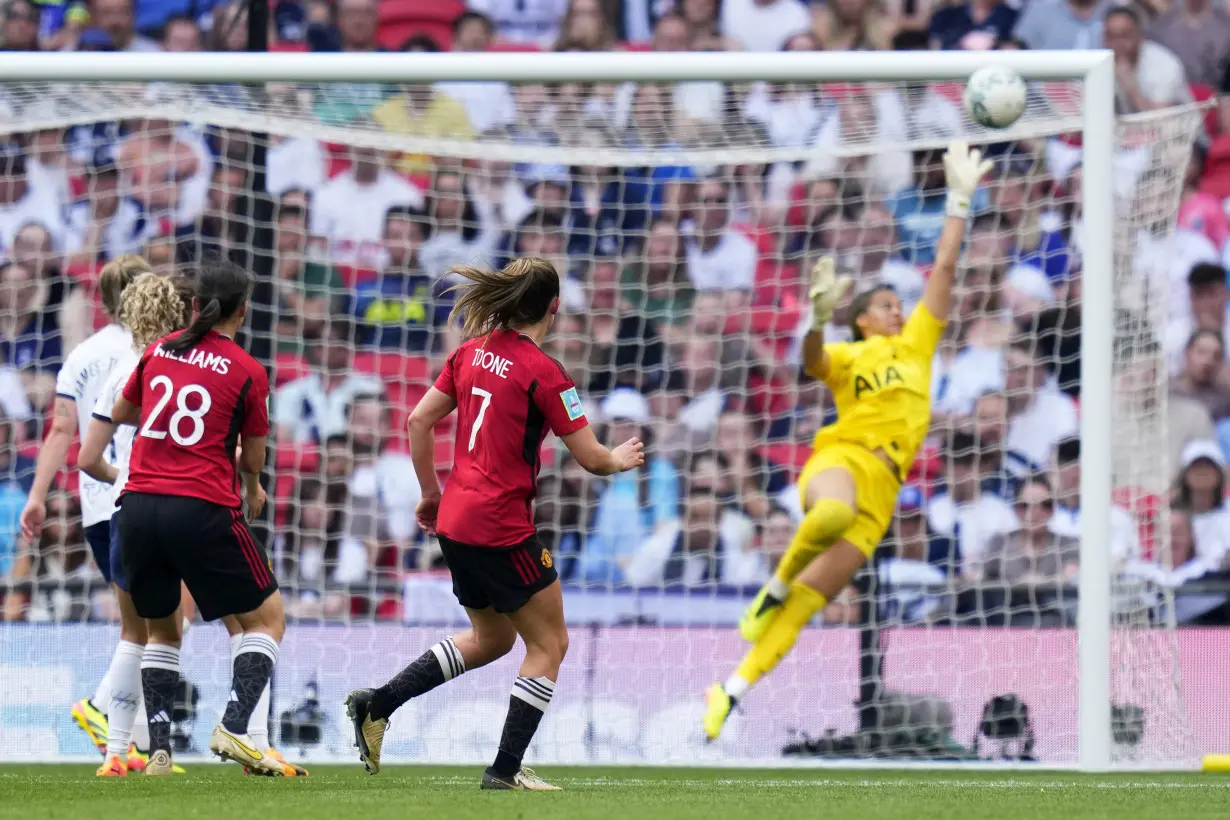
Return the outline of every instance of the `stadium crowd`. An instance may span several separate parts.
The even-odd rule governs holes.
[[[943,175],[937,150],[895,150],[838,160],[825,145],[943,143],[962,129],[960,105],[947,85],[907,89],[714,84],[513,86],[491,83],[317,88],[306,104],[313,120],[462,143],[479,138],[590,153],[625,147],[655,151],[731,145],[818,149],[808,163],[629,167],[459,160],[324,143],[308,136],[274,137],[260,169],[250,134],[144,118],[0,137],[0,579],[4,619],[52,620],[113,617],[69,582],[93,580],[68,471],[48,499],[49,522],[37,543],[22,543],[18,527],[64,355],[105,321],[92,278],[103,260],[134,251],[162,268],[248,242],[239,202],[267,196],[273,201],[277,566],[297,618],[400,617],[395,579],[438,566],[439,554],[414,524],[418,491],[401,432],[403,419],[460,338],[449,322],[448,265],[544,255],[566,274],[565,306],[549,344],[582,390],[589,414],[607,441],[640,434],[652,455],[642,472],[596,481],[557,452],[547,453],[536,516],[567,584],[746,588],[763,582],[788,544],[798,506],[793,476],[832,410],[820,386],[796,373],[808,267],[829,253],[864,287],[888,281],[910,308],[919,297],[943,217]],[[975,614],[979,623],[1071,623],[1073,598],[1057,587],[1075,578],[1079,513],[1080,144],[1059,137],[1001,146],[969,237],[958,307],[935,365],[934,433],[900,499],[899,514],[878,562],[881,579],[903,591],[883,598],[883,612],[906,621]],[[277,0],[271,10],[271,48],[293,51],[761,50],[1114,49],[1120,113],[1152,111],[1230,92],[1230,13],[1212,0],[1051,0],[893,3],[868,0],[509,0]],[[1145,487],[1129,468],[1118,475],[1113,555],[1128,577],[1174,587],[1230,571],[1230,513],[1223,498],[1230,441],[1230,366],[1225,345],[1230,253],[1230,105],[1210,110],[1184,180],[1177,235],[1139,253],[1170,288],[1170,320],[1127,358],[1168,360],[1171,381],[1153,405],[1169,422],[1161,443],[1175,472]],[[0,43],[5,50],[229,51],[247,47],[247,4],[204,0],[0,0]],[[1226,593],[1202,596],[1180,618],[1226,618]],[[834,622],[855,618],[853,595],[825,611]],[[1170,554],[1155,549],[1163,521],[1170,527]],[[446,473],[453,442],[440,439],[437,459]],[[1063,103],[1035,88],[1034,110]]]

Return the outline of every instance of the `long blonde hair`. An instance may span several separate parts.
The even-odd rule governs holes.
[[[104,309],[113,321],[119,321],[121,302],[124,291],[142,274],[152,271],[152,267],[143,257],[133,254],[124,254],[110,261],[102,268],[99,278],[99,292]]]
[[[514,260],[499,271],[489,271],[470,266],[453,266],[448,273],[460,276],[469,281],[449,289],[461,293],[449,317],[450,324],[459,316],[464,318],[463,331],[470,339],[503,327],[524,327],[541,321],[547,314],[560,291],[559,277],[553,265],[547,260],[534,257],[522,257]]]
[[[134,349],[143,350],[154,342],[185,326],[191,311],[190,301],[185,305],[184,296],[191,298],[190,293],[180,288],[172,278],[161,276],[150,271],[139,275],[124,291],[119,309],[119,319],[132,333]]]

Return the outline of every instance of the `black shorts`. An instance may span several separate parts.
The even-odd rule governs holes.
[[[110,559],[110,521],[102,521],[91,525],[83,529],[86,539],[98,568],[103,577],[108,583],[112,582],[113,574]]]
[[[501,614],[511,614],[523,607],[533,595],[556,581],[558,576],[549,551],[542,546],[536,535],[515,546],[485,547],[462,544],[442,536],[438,537],[443,555],[452,576],[454,593],[462,607],[479,610],[490,608]]]
[[[170,616],[181,601],[180,580],[185,583],[205,621],[257,609],[278,587],[264,548],[252,537],[241,510],[229,508],[196,498],[138,493],[124,493],[118,513],[122,563],[135,607],[141,617],[149,619]]]

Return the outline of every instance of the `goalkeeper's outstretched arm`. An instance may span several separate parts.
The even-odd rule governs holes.
[[[924,288],[923,302],[930,313],[938,319],[945,320],[950,310],[952,289],[958,260],[962,247],[966,223],[970,213],[972,199],[981,179],[992,167],[992,162],[984,159],[980,150],[972,149],[963,141],[953,141],[949,146],[943,158],[948,188],[946,211],[947,215],[937,247],[935,264]]]
[[[833,257],[824,257],[816,262],[811,272],[811,285],[808,292],[812,303],[811,326],[803,341],[803,369],[805,373],[819,379],[824,379],[828,373],[828,355],[825,351],[824,336],[824,325],[831,320],[835,307],[853,282],[850,276],[836,276]]]

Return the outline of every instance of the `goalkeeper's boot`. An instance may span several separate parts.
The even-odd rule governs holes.
[[[304,777],[308,776],[307,770],[286,760],[275,748],[269,747],[265,752],[266,756],[278,762],[281,766],[283,770],[283,776],[288,777]],[[248,767],[244,765],[243,772],[246,775],[259,774],[254,772]]]
[[[765,584],[758,593],[742,616],[739,622],[740,633],[744,640],[755,644],[772,623],[780,612],[786,598],[780,598],[770,593],[769,585]]]
[[[484,771],[480,784],[480,790],[520,790],[543,791],[557,791],[562,789],[547,782],[537,775],[533,770],[523,766],[519,771],[508,777],[503,777],[497,774],[490,768]]]
[[[142,750],[134,744],[131,744],[127,756],[127,763],[129,771],[138,772],[143,772],[148,763],[149,757],[148,753]],[[181,775],[186,773],[185,769],[177,764],[172,763],[172,774]]]
[[[282,764],[258,749],[249,735],[230,733],[220,723],[214,729],[210,739],[209,747],[212,752],[223,760],[231,760],[250,770],[252,775],[279,777],[285,774]]]
[[[106,715],[93,704],[91,699],[86,698],[73,704],[71,712],[75,722],[104,757],[106,756],[107,739],[109,731],[109,723]]]
[[[109,755],[101,766],[96,770],[96,777],[124,777],[127,775],[129,768],[126,761],[118,755]]]
[[[354,729],[356,746],[359,750],[361,760],[370,774],[374,775],[379,772],[382,745],[385,734],[389,726],[388,718],[373,719],[370,713],[374,691],[370,689],[358,689],[348,695],[345,702],[347,714],[351,719]]]
[[[703,720],[703,724],[707,739],[711,742],[718,738],[724,725],[735,705],[735,701],[726,693],[721,683],[714,683],[706,691],[706,708]]]
[[[172,776],[175,772],[175,768],[170,753],[165,750],[159,749],[151,755],[146,763],[144,771],[144,776]]]

